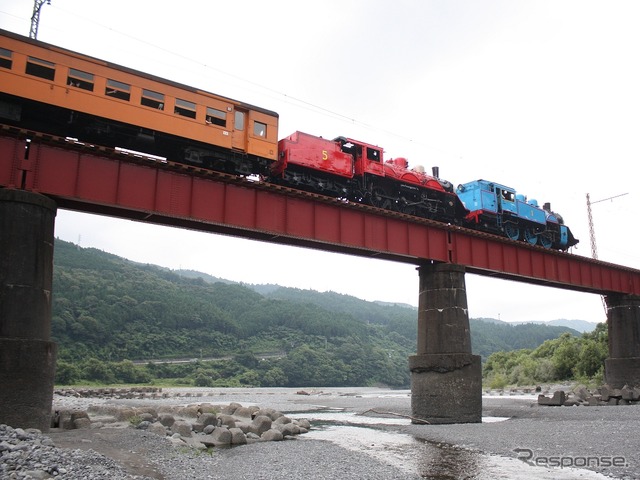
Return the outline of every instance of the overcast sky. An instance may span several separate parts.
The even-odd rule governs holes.
[[[505,184],[542,203],[550,202],[581,242],[572,253],[591,257],[585,193],[594,201],[627,194],[592,206],[599,259],[640,269],[640,254],[636,248],[640,225],[631,207],[638,202],[640,107],[640,1],[539,0],[325,0],[321,2],[243,0],[160,2],[56,0],[42,7],[37,39],[277,111],[280,115],[280,138],[298,130],[327,138],[343,135],[385,147],[385,158],[406,157],[412,165],[439,166],[441,176],[456,184],[482,178]],[[154,226],[60,210],[56,222],[56,235],[61,239],[110,252],[132,260],[170,267],[193,269],[244,283],[267,283],[340,292],[367,299],[418,304],[418,276],[413,266],[246,241],[236,238]],[[562,318],[604,321],[604,312],[599,296],[466,275],[470,317],[494,317],[507,321],[548,320]],[[0,0],[0,28],[28,35],[34,0]]]

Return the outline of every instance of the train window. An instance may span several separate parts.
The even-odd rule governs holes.
[[[12,51],[2,48],[0,48],[0,67],[10,69],[12,68]]]
[[[260,137],[266,137],[267,125],[264,123],[256,121],[254,121],[254,135]]]
[[[53,80],[55,75],[55,64],[51,62],[33,57],[29,56],[28,58],[25,72],[30,75],[36,76],[45,79],[49,80]]]
[[[502,199],[503,199],[510,202],[514,202],[515,198],[515,193],[507,190],[500,190],[501,195]]]
[[[183,116],[196,119],[196,104],[185,100],[178,99],[176,98],[175,102],[174,113]]]
[[[128,84],[110,79],[107,79],[105,91],[105,95],[111,97],[117,98],[122,100],[129,101],[130,99],[130,91],[131,87]]]
[[[209,123],[224,127],[226,127],[226,112],[211,107],[207,107],[206,122]]]
[[[379,162],[380,160],[380,153],[378,150],[368,147],[367,148],[367,156],[368,160]]]
[[[235,111],[234,124],[234,128],[237,130],[244,130],[245,117],[245,113],[241,111]]]
[[[141,104],[148,107],[154,108],[160,110],[164,110],[164,94],[145,89],[143,89],[142,92]]]
[[[94,78],[93,74],[70,68],[67,80],[68,85],[91,91],[93,91],[94,85]]]

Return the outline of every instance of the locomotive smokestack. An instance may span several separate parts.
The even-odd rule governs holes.
[[[432,173],[435,178],[439,178],[439,168],[438,166],[434,166],[433,168],[432,166]]]

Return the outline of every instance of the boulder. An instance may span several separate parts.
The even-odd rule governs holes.
[[[240,421],[236,421],[236,428],[239,428],[243,433],[247,434],[253,431],[254,431],[254,429],[252,423],[249,423]]]
[[[220,413],[223,414],[229,415],[233,415],[238,408],[242,407],[242,405],[238,403],[234,402],[233,402],[226,406],[225,406],[220,409]]]
[[[119,421],[128,421],[133,418],[137,416],[137,413],[135,409],[126,407],[120,409],[116,411],[115,416],[118,422]]]
[[[597,395],[591,395],[591,396],[587,398],[587,402],[588,406],[597,406],[603,404],[602,399],[602,398],[599,394]]]
[[[261,408],[261,409],[257,411],[253,414],[253,418],[255,418],[259,416],[265,416],[269,417],[272,421],[275,420],[281,416],[282,416],[282,413],[278,412],[276,412],[276,410],[272,408]]]
[[[580,400],[585,401],[587,401],[587,398],[591,395],[590,393],[585,386],[578,386],[574,391],[575,396]]]
[[[191,423],[186,421],[178,420],[173,423],[171,427],[171,432],[179,434],[182,437],[190,437],[192,434],[192,427]]]
[[[284,438],[283,434],[279,431],[275,429],[269,429],[262,434],[260,438],[265,441],[280,441],[284,439]]]
[[[143,421],[142,421],[136,425],[135,426],[136,429],[142,430],[146,430],[151,426],[151,422],[145,420]]]
[[[259,407],[255,406],[250,406],[252,407],[240,407],[235,410],[233,414],[236,417],[251,419],[254,413],[259,410]]]
[[[161,422],[157,421],[153,423],[152,423],[147,430],[157,435],[162,436],[166,436],[167,432],[166,428]]]
[[[91,422],[89,418],[87,417],[83,417],[81,418],[77,418],[73,421],[73,425],[75,429],[90,429],[91,427]]]
[[[625,385],[621,390],[621,397],[623,400],[632,401],[638,400],[638,390],[632,388],[627,385]]]
[[[196,405],[188,405],[190,406],[182,407],[178,408],[177,412],[178,416],[183,417],[197,418],[198,416],[198,406]]]
[[[146,421],[151,423],[156,420],[157,415],[155,416],[151,413],[147,412],[143,412],[138,415],[141,420],[142,421]]]
[[[563,390],[559,390],[555,392],[551,398],[549,398],[542,394],[538,395],[538,404],[548,406],[563,406],[566,400],[566,395]]]
[[[622,393],[620,389],[615,389],[611,388],[608,384],[605,384],[600,387],[600,391],[601,397],[603,402],[608,402],[610,398],[615,398],[617,399],[622,398]]]
[[[167,427],[171,427],[175,421],[175,417],[173,415],[169,414],[162,414],[158,416],[158,420],[163,426]]]
[[[265,432],[272,428],[272,421],[270,417],[264,415],[260,415],[255,417],[251,425],[253,427],[252,430],[255,433],[261,436]]]
[[[247,438],[245,434],[241,429],[237,428],[230,428],[229,431],[231,434],[231,444],[234,445],[242,445],[247,443]]]
[[[307,430],[309,430],[311,429],[311,425],[308,419],[298,419],[293,422],[298,425],[298,426]]]
[[[283,436],[294,436],[300,434],[300,427],[292,423],[274,423],[272,428],[277,430],[281,432]]]
[[[86,419],[90,423],[88,414],[85,410],[67,409],[61,409],[56,412],[54,418],[54,426],[67,430],[75,429],[78,428],[75,423],[80,419]],[[80,425],[83,425],[83,422],[80,422]]]
[[[232,441],[232,433],[225,427],[217,427],[211,434],[206,436],[206,440],[200,440],[206,445],[211,444],[214,446],[219,446],[230,445]]]
[[[228,428],[232,428],[236,427],[236,419],[231,415],[221,414],[217,417],[221,425],[227,426]]]

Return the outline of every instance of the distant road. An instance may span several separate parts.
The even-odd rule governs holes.
[[[169,359],[157,359],[137,360],[133,360],[132,363],[137,364],[146,364],[150,363],[155,364],[171,364],[190,363],[221,360],[232,360],[235,355],[228,355],[226,356],[217,357],[191,358]],[[286,353],[282,352],[274,353],[256,354],[255,357],[260,360],[281,358],[286,357]]]

